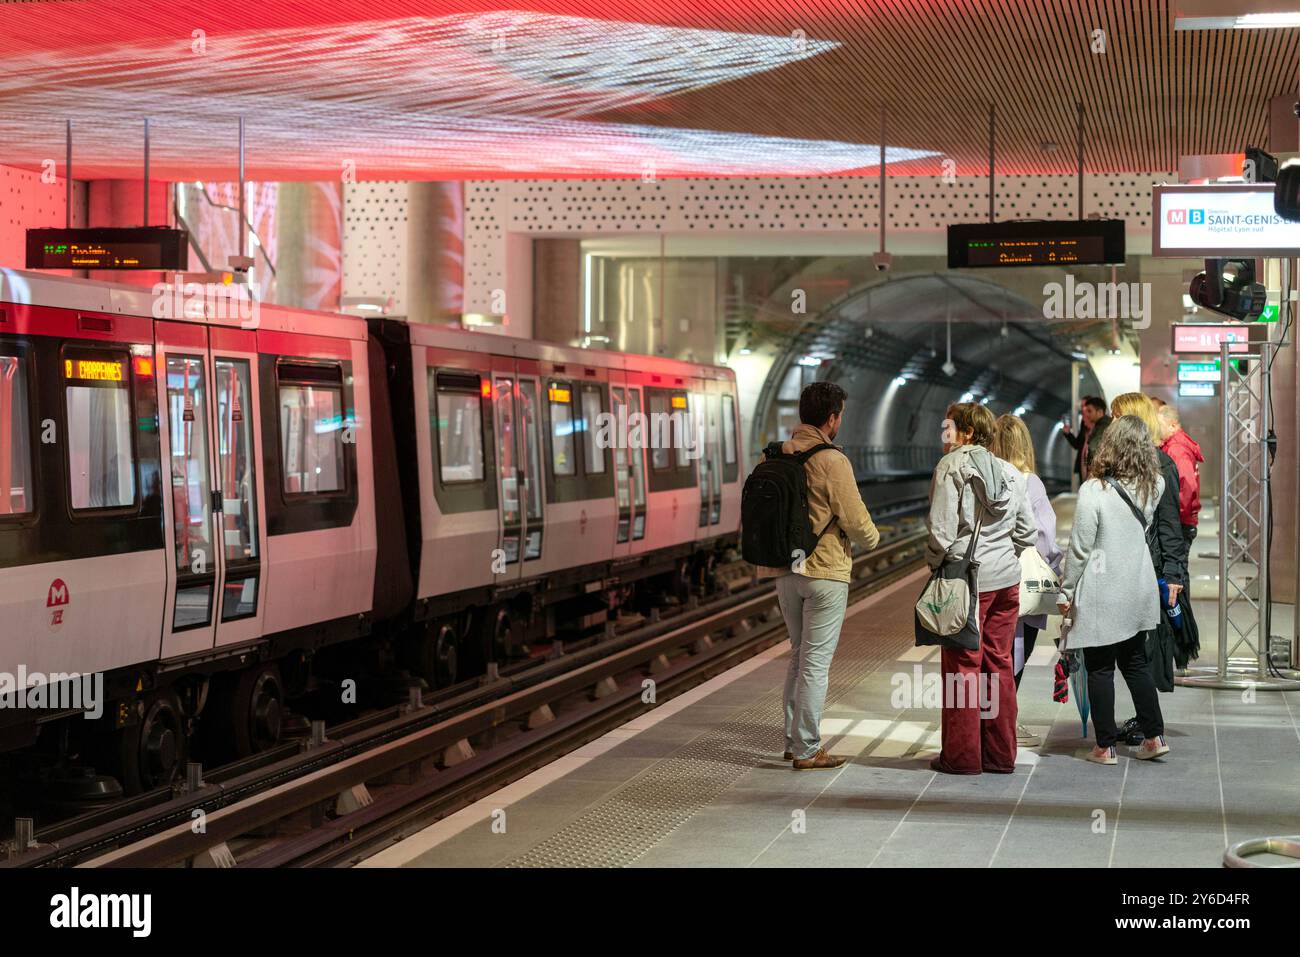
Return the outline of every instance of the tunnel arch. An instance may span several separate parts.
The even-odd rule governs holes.
[[[848,391],[851,405],[837,441],[850,453],[860,477],[883,478],[928,475],[941,450],[940,427],[947,405],[969,394],[998,414],[1020,411],[1034,437],[1041,475],[1057,484],[1068,484],[1073,452],[1060,436],[1061,418],[1071,413],[1072,346],[1045,323],[1040,306],[992,280],[960,274],[933,272],[870,281],[855,287],[800,324],[777,353],[759,392],[751,425],[751,446],[756,452],[769,442],[786,436],[797,417],[797,391],[815,378],[836,381]],[[950,326],[952,374],[945,370]],[[1090,391],[1091,372],[1083,366],[1084,391]]]

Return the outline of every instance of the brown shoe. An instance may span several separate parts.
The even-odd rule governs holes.
[[[808,758],[793,760],[793,769],[798,770],[836,769],[844,765],[848,759],[841,757],[828,755],[824,749],[820,747],[815,754]]]
[[[790,761],[794,759],[793,753],[789,751],[785,751],[783,754],[783,760]]]

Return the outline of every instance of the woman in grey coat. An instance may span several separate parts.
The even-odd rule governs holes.
[[[1096,745],[1088,755],[1090,761],[1110,765],[1117,764],[1115,744],[1118,736],[1114,715],[1114,671],[1118,664],[1130,691],[1145,738],[1134,756],[1145,760],[1169,753],[1157,692],[1145,655],[1146,632],[1160,623],[1159,591],[1145,536],[1165,487],[1149,432],[1140,418],[1128,414],[1112,421],[1090,467],[1088,480],[1080,489],[1062,583],[1065,601],[1061,611],[1069,621],[1068,631],[1063,629],[1062,649],[1083,649]]]

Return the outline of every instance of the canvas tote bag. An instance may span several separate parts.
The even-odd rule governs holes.
[[[933,571],[915,605],[915,636],[917,645],[936,644],[956,645],[971,650],[978,648],[980,643],[978,572],[979,563],[973,557],[982,525],[981,507],[976,504],[977,518],[967,550],[961,558],[945,557],[939,567]]]

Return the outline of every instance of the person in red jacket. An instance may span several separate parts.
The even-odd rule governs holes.
[[[1205,460],[1200,447],[1182,428],[1178,412],[1174,406],[1166,404],[1159,408],[1158,415],[1163,433],[1162,450],[1173,459],[1177,467],[1180,481],[1179,498],[1179,511],[1183,534],[1189,548],[1197,533],[1198,515],[1201,507],[1199,492],[1199,464]]]

